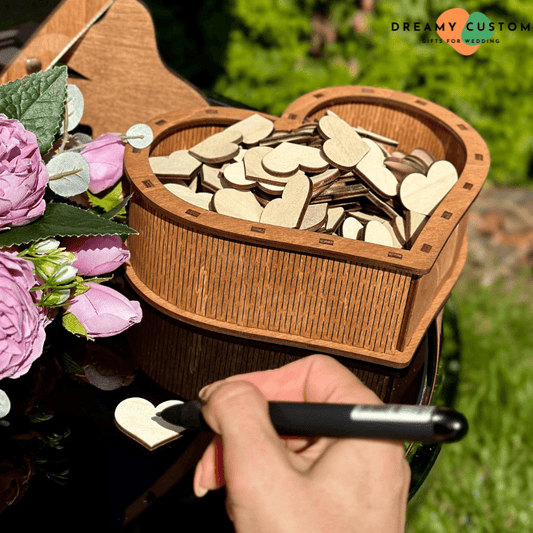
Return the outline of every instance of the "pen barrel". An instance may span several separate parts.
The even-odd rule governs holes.
[[[423,442],[432,442],[434,438],[434,428],[432,418],[437,409],[435,406],[383,405],[363,405],[323,404],[284,402],[269,403],[269,415],[279,435],[292,436],[384,439]]]

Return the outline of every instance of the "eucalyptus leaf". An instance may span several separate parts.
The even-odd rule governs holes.
[[[6,417],[8,413],[9,413],[11,408],[11,404],[9,398],[6,393],[2,390],[0,388],[0,418]]]
[[[31,224],[24,226],[14,227],[7,231],[0,233],[0,248],[23,244],[55,237],[68,237],[106,235],[119,235],[123,238],[128,235],[137,232],[127,226],[101,217],[87,210],[61,203],[49,203],[43,216]]]
[[[81,91],[75,84],[68,84],[67,89],[67,99],[66,107],[68,119],[67,128],[69,132],[78,126],[83,115],[84,109],[84,99]],[[63,135],[64,131],[64,120],[60,125],[60,134]]]
[[[43,155],[50,151],[64,118],[67,81],[67,66],[63,66],[36,73],[0,86],[0,113],[5,114],[8,118],[19,120],[27,130],[35,133],[40,152]]]
[[[149,146],[152,142],[154,137],[152,129],[148,125],[143,123],[139,123],[132,126],[128,129],[125,135],[125,138],[130,145],[135,148],[139,149],[143,149]]]
[[[50,176],[49,186],[52,191],[61,196],[66,197],[71,197],[84,192],[88,189],[90,181],[90,169],[88,164],[84,157],[78,153],[72,152],[64,152],[52,158],[46,166],[48,172]],[[64,176],[54,180],[54,176],[60,176],[64,174]]]
[[[84,133],[78,132],[71,135],[69,141],[66,146],[66,150],[72,152],[80,152],[85,149],[88,144],[93,141],[92,137]]]

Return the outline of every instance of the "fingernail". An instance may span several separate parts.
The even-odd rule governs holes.
[[[204,488],[201,484],[202,473],[203,471],[201,462],[197,464],[196,469],[194,476],[193,483],[193,490],[197,498],[201,498],[206,495],[209,489]]]
[[[209,491],[210,490],[203,487],[201,487],[199,486],[194,488],[194,492],[197,498],[201,498],[205,496]]]
[[[212,383],[204,387],[199,391],[198,396],[202,401],[206,401],[212,392],[217,389],[220,384],[224,382],[224,380],[220,380]]]
[[[207,390],[209,387],[209,385],[205,386],[199,391],[198,396],[200,399],[205,401],[207,397],[207,393],[206,395]]]

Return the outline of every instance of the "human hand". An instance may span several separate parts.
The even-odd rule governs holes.
[[[358,404],[383,404],[379,398],[345,367],[332,358],[324,355],[312,355],[277,369],[233,376],[210,385],[202,391],[201,398],[206,402],[202,409],[205,420],[217,435],[207,448],[196,468],[193,485],[196,496],[203,496],[207,491],[226,486],[226,509],[238,533],[350,533],[399,533],[404,531],[410,475],[410,468],[405,458],[403,442],[364,439],[302,438],[280,437],[273,427],[268,414],[268,401],[297,401]]]

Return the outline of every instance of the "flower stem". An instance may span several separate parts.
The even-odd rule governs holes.
[[[144,139],[144,135],[131,136],[127,136],[125,133],[118,138],[122,141],[123,141],[131,139]]]
[[[68,132],[68,109],[67,105],[71,99],[68,99],[65,104],[64,125],[64,132],[62,140],[62,142],[59,148],[58,153],[62,153],[63,152],[65,147],[69,140],[70,136]]]
[[[81,169],[75,169],[70,171],[66,171],[56,174],[53,175],[49,177],[49,181],[57,180],[70,175],[78,175],[79,177],[79,171],[80,173],[83,169],[79,168]]]

